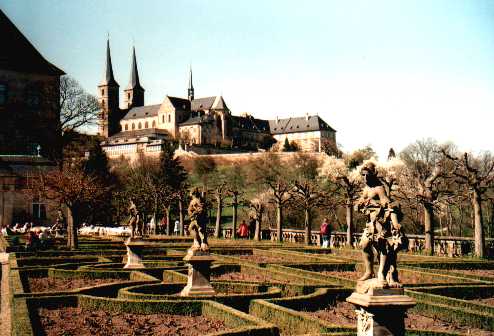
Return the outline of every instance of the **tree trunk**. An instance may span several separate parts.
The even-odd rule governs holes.
[[[481,202],[481,197],[479,191],[474,189],[472,195],[472,202],[474,213],[474,228],[475,250],[475,256],[482,258],[484,257],[485,243],[484,231],[483,224]]]
[[[261,240],[261,228],[262,218],[262,214],[259,214],[256,219],[256,225],[254,237],[254,240],[259,241]]]
[[[233,197],[232,207],[233,209],[232,220],[232,230],[231,239],[235,239],[236,238],[237,222],[237,210],[238,206],[237,201],[237,197],[235,194]]]
[[[347,240],[347,245],[351,247],[353,246],[352,241],[353,243],[353,214],[352,203],[349,199],[346,204],[346,215],[347,233],[346,242]]]
[[[282,219],[283,213],[281,204],[278,203],[276,206],[277,212],[277,240],[278,242],[282,242],[283,241],[282,232]]]
[[[427,203],[423,203],[424,217],[425,244],[425,251],[430,255],[434,255],[434,217],[433,208],[432,204],[425,202]]]
[[[216,197],[217,201],[217,205],[216,222],[215,230],[214,235],[215,238],[220,238],[221,232],[221,219],[223,202],[222,197],[218,196]]]
[[[305,219],[305,224],[304,222],[305,228],[305,244],[307,245],[311,245],[311,223],[310,212],[308,208],[306,208],[304,209]]]
[[[184,236],[184,222],[183,207],[183,203],[182,199],[179,199],[178,202],[179,211],[180,233],[181,236]]]
[[[67,225],[67,247],[71,250],[79,249],[78,248],[78,230],[79,216],[78,211],[74,209],[68,208]]]
[[[170,219],[171,205],[168,205],[165,211],[166,221],[166,235],[171,235],[171,226]]]

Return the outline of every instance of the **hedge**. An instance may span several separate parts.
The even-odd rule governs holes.
[[[160,283],[162,284],[141,285],[121,288],[118,294],[118,298],[122,299],[139,300],[197,300],[197,297],[182,297],[177,294],[184,288],[184,284],[170,283]],[[218,293],[217,295],[200,297],[201,300],[209,300],[219,302],[232,307],[241,311],[248,312],[249,302],[254,299],[265,298],[265,299],[281,297],[281,289],[277,288],[266,288],[266,286],[257,286],[257,291],[251,289],[246,293],[241,293],[221,294],[221,289],[225,287],[225,283],[221,283],[211,282],[212,286]],[[237,284],[237,287],[253,287],[256,285],[248,284]],[[235,284],[228,284],[228,287],[235,287]]]

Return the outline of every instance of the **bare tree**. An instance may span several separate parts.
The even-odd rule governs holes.
[[[283,213],[284,208],[292,196],[292,188],[289,182],[290,178],[290,168],[285,165],[282,165],[278,156],[271,153],[266,153],[263,158],[255,162],[253,166],[256,181],[265,185],[270,192],[269,195],[269,201],[276,207],[277,231],[277,240],[281,242],[282,241]]]
[[[332,194],[341,196],[341,201],[345,207],[346,213],[347,235],[347,243],[350,247],[352,245],[354,229],[353,216],[353,203],[357,198],[362,186],[362,181],[357,166],[362,163],[364,159],[369,159],[368,155],[361,155],[360,151],[356,152],[359,156],[349,155],[344,158],[346,159],[341,159],[334,157],[326,157],[320,171],[321,175],[329,179],[332,183]]]
[[[434,139],[420,140],[408,146],[400,153],[400,157],[406,165],[406,169],[401,180],[402,190],[410,196],[416,199],[423,209],[424,217],[425,248],[432,256],[434,253],[434,242],[435,206],[448,191],[446,184],[444,183],[447,176],[443,162],[443,157],[440,152],[440,146]]]
[[[478,157],[466,152],[461,155],[456,156],[451,154],[443,148],[441,151],[444,156],[454,164],[454,169],[452,173],[458,183],[463,184],[467,189],[470,194],[470,199],[473,209],[474,234],[475,244],[475,255],[483,259],[485,252],[485,245],[484,228],[482,214],[482,204],[483,198],[487,191],[492,188],[494,180],[494,158],[490,152],[485,152]]]
[[[61,169],[54,169],[47,172],[41,172],[39,178],[33,179],[33,184],[30,189],[36,194],[45,196],[44,198],[55,201],[66,206],[69,211],[67,233],[67,246],[71,249],[78,249],[78,228],[82,220],[84,212],[94,204],[98,202],[103,198],[107,191],[106,187],[99,183],[97,177],[90,174],[85,173],[82,167],[82,162],[74,161],[69,162],[65,162]]]
[[[224,175],[226,183],[227,195],[231,197],[232,215],[232,234],[231,238],[234,239],[236,238],[236,234],[238,217],[238,208],[242,200],[242,197],[244,193],[245,183],[244,171],[239,163],[235,163],[224,171]]]
[[[291,164],[294,168],[294,179],[292,183],[293,187],[293,196],[294,203],[304,210],[305,245],[310,245],[311,243],[312,221],[312,211],[321,203],[323,196],[319,187],[319,183],[316,179],[318,175],[319,160],[306,154],[300,153],[295,156]]]
[[[250,200],[249,206],[250,206],[253,216],[256,222],[256,224],[254,236],[254,240],[259,241],[261,240],[261,227],[264,213],[265,213],[268,196],[268,192],[260,192],[257,196]]]
[[[98,113],[101,109],[101,108],[96,97],[86,92],[74,78],[66,75],[60,78],[60,105],[61,109],[60,118],[60,127],[62,132],[77,130],[83,126],[94,125],[98,122]]]

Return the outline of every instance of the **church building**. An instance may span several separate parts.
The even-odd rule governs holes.
[[[100,104],[102,108],[100,113],[99,134],[106,138],[101,145],[110,159],[123,158],[134,160],[142,154],[148,156],[159,156],[163,142],[167,140],[179,141],[183,146],[191,147],[232,148],[256,150],[260,148],[268,149],[277,141],[284,141],[283,135],[291,141],[301,141],[299,148],[310,151],[320,151],[320,141],[317,137],[327,136],[334,140],[335,131],[317,116],[310,117],[310,122],[298,122],[296,118],[283,121],[277,128],[278,122],[258,119],[246,114],[239,116],[232,115],[223,97],[217,96],[195,98],[192,69],[189,74],[189,84],[187,90],[187,98],[174,97],[166,95],[160,104],[146,105],[144,97],[145,90],[140,83],[135,48],[132,52],[130,81],[124,92],[124,107],[119,107],[119,85],[114,77],[111,58],[110,45],[108,39],[106,53],[106,62],[103,81],[98,87]],[[280,125],[296,124],[295,129]],[[306,139],[305,132],[311,139]]]

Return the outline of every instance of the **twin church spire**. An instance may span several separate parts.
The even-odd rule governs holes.
[[[124,108],[120,110],[119,85],[115,79],[112,64],[109,38],[108,37],[106,49],[106,61],[103,80],[98,86],[99,94],[99,102],[101,107],[99,129],[99,134],[105,137],[108,137],[120,131],[120,121],[128,110],[134,107],[144,106],[144,95],[145,89],[140,85],[135,46],[132,50],[131,71],[128,85],[124,91]],[[190,67],[189,83],[187,92],[189,101],[194,100],[194,89],[192,81],[192,70]]]

